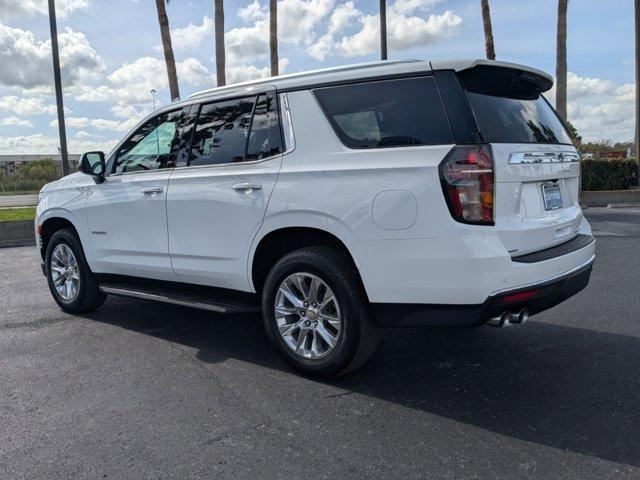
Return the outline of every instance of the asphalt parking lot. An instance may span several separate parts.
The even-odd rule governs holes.
[[[292,374],[267,344],[258,316],[226,316],[139,300],[111,297],[97,313],[80,317],[63,314],[51,299],[32,247],[0,249],[0,477],[5,479],[146,478],[270,478],[599,479],[640,478],[640,209],[589,209],[587,213],[599,242],[597,263],[589,287],[565,303],[530,320],[524,327],[508,329],[402,329],[385,331],[379,349],[366,367],[330,383],[309,380]]]

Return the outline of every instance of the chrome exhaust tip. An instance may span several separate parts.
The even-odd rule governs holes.
[[[515,323],[519,325],[523,325],[528,319],[529,315],[529,312],[528,308],[523,308],[518,312],[516,321],[512,321],[512,323]]]
[[[501,328],[513,325],[521,325],[525,323],[528,319],[529,315],[529,311],[526,307],[517,312],[511,312],[505,311],[500,315],[489,319],[486,323],[487,325],[498,328]]]
[[[508,326],[510,318],[512,314],[509,312],[504,312],[500,315],[489,319],[486,323],[487,325],[498,328],[502,328]]]

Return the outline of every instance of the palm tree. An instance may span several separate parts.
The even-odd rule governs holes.
[[[173,102],[180,99],[177,74],[174,55],[172,45],[168,18],[165,6],[165,0],[156,0],[156,4],[165,59],[171,98]],[[170,0],[166,0],[167,4]]]
[[[491,60],[495,60],[495,54],[494,41],[493,37],[489,3],[488,0],[481,0],[481,6],[484,32],[485,36],[485,43],[486,55],[487,59]]]
[[[270,39],[269,43],[270,47],[270,53],[271,75],[276,77],[279,73],[278,68],[278,53],[277,30],[277,0],[270,0],[269,7],[270,5]]]
[[[225,63],[224,14],[224,9],[223,0],[214,0],[215,8],[215,47],[216,67],[217,85],[222,86],[226,84]]]
[[[381,53],[381,60],[387,60],[388,56],[387,47],[387,33],[386,10],[386,0],[380,0],[379,14],[380,18],[380,31]]]
[[[567,121],[567,20],[568,0],[558,0],[557,44],[556,59],[556,109],[559,115],[563,120]]]

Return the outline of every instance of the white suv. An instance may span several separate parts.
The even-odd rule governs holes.
[[[580,164],[564,125],[541,93],[551,88],[553,79],[541,71],[513,64],[480,60],[448,62],[403,61],[366,64],[284,76],[208,90],[156,111],[146,119],[106,157],[99,151],[84,154],[79,172],[43,187],[35,221],[40,259],[54,299],[67,312],[85,312],[98,308],[109,293],[232,313],[261,309],[268,338],[288,363],[304,373],[322,377],[340,375],[363,364],[376,347],[380,326],[515,324],[574,295],[588,284],[596,244],[578,203]]]

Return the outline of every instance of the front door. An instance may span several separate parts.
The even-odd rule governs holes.
[[[247,258],[251,243],[263,220],[269,198],[274,187],[281,163],[282,143],[275,93],[268,92],[243,98],[205,103],[199,107],[188,166],[175,169],[170,178],[167,208],[170,253],[174,271],[183,282],[248,291]]]
[[[95,260],[96,272],[166,280],[178,280],[172,270],[169,256],[166,215],[166,202],[169,177],[175,164],[182,111],[177,110],[160,114],[145,123],[130,136],[116,151],[112,170],[103,183],[92,186],[87,202],[88,227]]]

